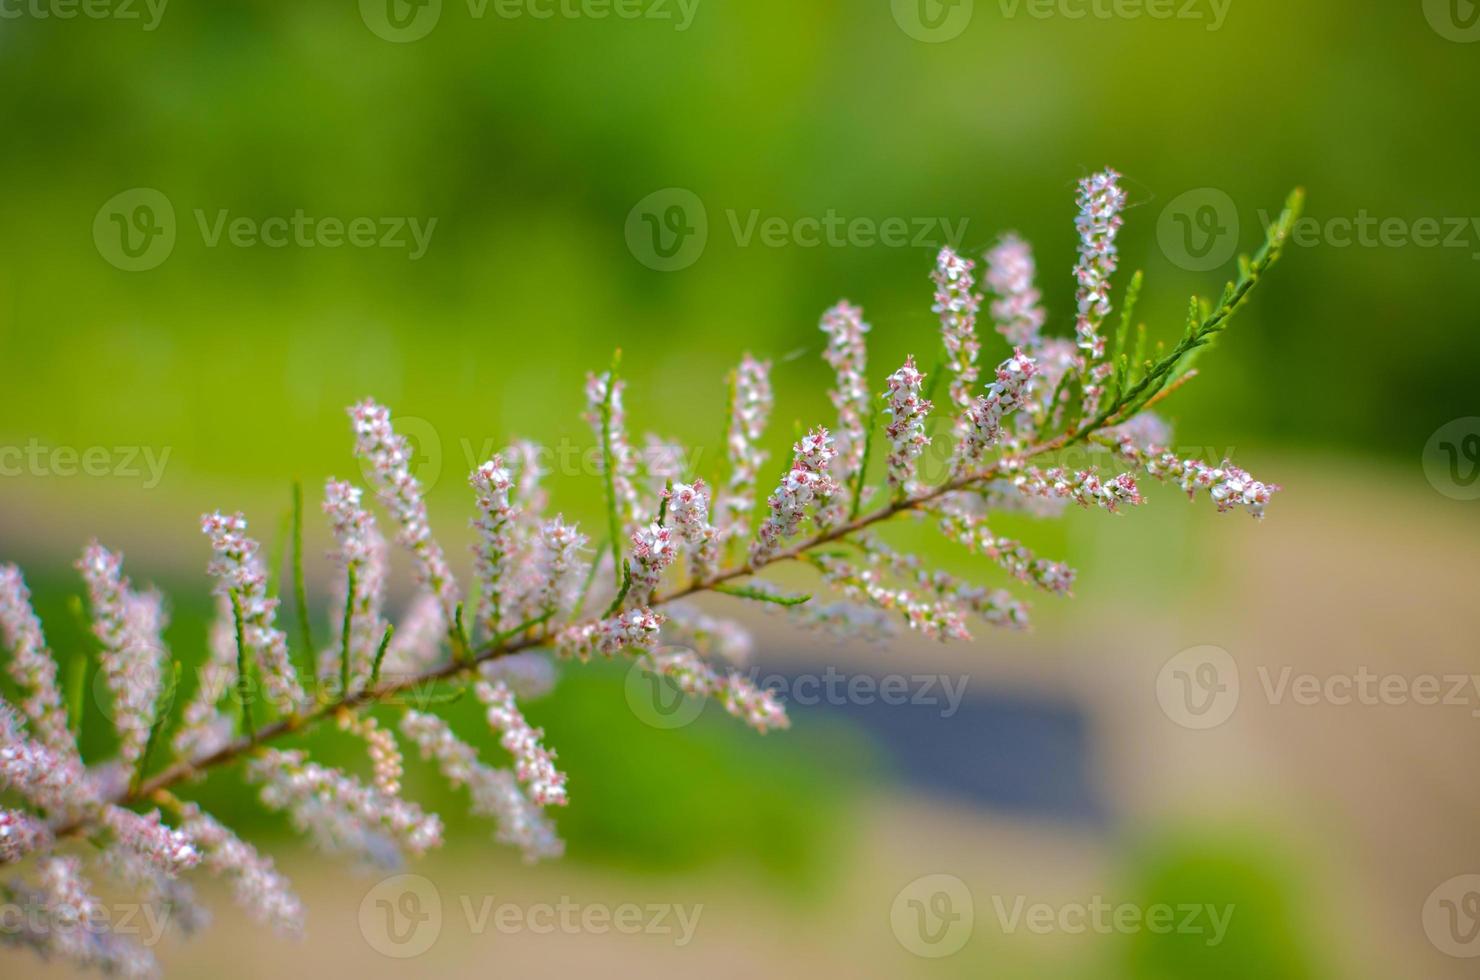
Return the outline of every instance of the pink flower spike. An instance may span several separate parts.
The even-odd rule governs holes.
[[[40,622],[32,607],[30,594],[20,569],[13,564],[0,565],[0,638],[12,654],[8,659],[8,671],[25,696],[20,705],[42,743],[53,752],[70,757],[77,757],[77,747],[68,726],[68,719],[58,690],[56,661],[47,647]]]
[[[730,479],[716,506],[716,523],[725,541],[743,539],[749,532],[751,515],[755,508],[759,472],[769,455],[757,445],[768,424],[774,405],[774,398],[770,381],[770,361],[759,361],[746,353],[733,375],[731,415],[727,433],[727,454],[730,467]]]
[[[836,451],[827,430],[819,427],[795,444],[793,465],[769,499],[769,513],[750,549],[752,564],[764,563],[780,550],[784,542],[798,533],[811,507],[815,502],[821,509],[838,489],[828,472]]]
[[[986,256],[987,266],[986,283],[995,296],[990,309],[997,330],[1012,346],[1036,350],[1042,342],[1041,331],[1047,316],[1040,305],[1041,294],[1035,286],[1036,269],[1031,246],[1014,234],[1006,234]]]
[[[257,541],[246,534],[247,523],[242,514],[224,515],[220,511],[202,517],[202,530],[210,540],[215,556],[207,569],[217,581],[216,592],[220,595],[237,594],[242,609],[243,639],[247,651],[261,670],[267,694],[280,710],[291,711],[303,707],[307,701],[288,653],[286,637],[274,624],[279,600],[267,595],[267,574]]]
[[[982,297],[975,293],[974,262],[961,257],[952,248],[946,247],[939,252],[932,278],[936,287],[932,310],[940,316],[942,336],[952,377],[949,388],[951,401],[959,411],[963,411],[971,404],[971,395],[978,378],[977,358],[981,347],[976,332],[976,318]]]
[[[1101,324],[1111,311],[1110,280],[1117,267],[1118,258],[1115,240],[1123,221],[1121,216],[1127,197],[1118,184],[1120,174],[1108,169],[1080,181],[1078,196],[1079,214],[1076,220],[1076,228],[1080,236],[1079,259],[1074,275],[1078,284],[1076,331],[1077,345],[1088,361],[1104,358],[1105,341],[1099,332]]]
[[[542,746],[543,731],[530,726],[520,711],[512,693],[504,683],[480,681],[475,684],[475,694],[487,708],[486,716],[490,727],[501,733],[501,744],[514,757],[516,776],[528,791],[533,802],[541,806],[566,805],[568,801],[566,786],[567,777],[555,767],[555,753]]]
[[[925,432],[925,419],[933,405],[922,397],[924,375],[917,370],[912,355],[902,367],[889,377],[885,417],[888,421],[886,432],[890,440],[888,483],[897,490],[913,492],[916,461],[931,441]]]
[[[367,398],[349,410],[356,439],[355,453],[370,466],[366,474],[380,502],[398,527],[397,542],[413,554],[418,582],[438,596],[444,613],[444,628],[451,628],[460,594],[441,547],[432,536],[422,485],[411,472],[412,451],[409,442],[393,430],[389,409]]]

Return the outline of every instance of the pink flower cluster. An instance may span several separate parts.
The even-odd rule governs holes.
[[[666,648],[643,657],[641,664],[651,673],[671,678],[683,692],[693,696],[715,698],[723,704],[727,712],[763,734],[773,729],[785,729],[790,727],[789,719],[782,705],[771,692],[759,687],[739,673],[719,674],[693,651],[680,648]]]
[[[1045,472],[1035,467],[1026,467],[1014,477],[1014,484],[1023,494],[1072,500],[1083,507],[1100,507],[1111,513],[1116,513],[1122,504],[1138,505],[1144,502],[1133,476],[1125,472],[1105,481],[1093,470],[1073,471],[1058,466]]]
[[[997,330],[1012,346],[1034,350],[1042,343],[1041,331],[1047,316],[1041,306],[1041,295],[1035,285],[1036,268],[1031,246],[1015,234],[1006,234],[987,255],[986,284],[996,297],[989,308]]]
[[[650,649],[656,641],[664,618],[648,608],[633,608],[598,621],[573,624],[563,628],[557,636],[556,649],[561,656],[587,662],[593,654],[608,657],[630,650],[635,651]]]
[[[100,644],[99,661],[113,699],[112,717],[120,739],[118,758],[131,767],[142,753],[151,728],[160,691],[163,662],[167,656],[161,634],[165,622],[161,597],[156,593],[135,594],[122,574],[122,558],[94,542],[88,546],[77,565],[87,585],[94,634]]]
[[[941,530],[947,537],[960,543],[975,552],[986,555],[1017,580],[1059,595],[1070,595],[1076,575],[1074,570],[1062,563],[1038,558],[1019,542],[993,533],[982,516],[950,502],[936,510],[941,519]]]
[[[1081,180],[1078,191],[1079,214],[1076,218],[1076,228],[1080,236],[1079,259],[1074,272],[1078,285],[1076,331],[1077,345],[1091,361],[1104,358],[1105,342],[1099,331],[1101,323],[1111,310],[1110,281],[1118,263],[1115,239],[1123,221],[1121,214],[1126,204],[1126,195],[1119,185],[1119,173],[1108,169]]]
[[[770,362],[758,360],[746,353],[733,375],[730,418],[727,433],[727,453],[731,476],[725,490],[718,503],[716,523],[726,540],[743,539],[750,531],[749,518],[753,509],[760,469],[769,456],[758,444],[768,424],[774,405],[774,398],[770,380]]]
[[[46,823],[26,813],[0,808],[0,864],[12,863],[35,851],[49,849],[52,843],[52,835]]]
[[[393,734],[387,729],[380,727],[375,718],[344,711],[338,715],[340,728],[357,736],[365,743],[372,766],[372,782],[378,791],[390,797],[399,796],[403,771],[403,761]]]
[[[564,616],[573,602],[580,570],[580,553],[588,540],[575,526],[566,524],[561,516],[557,516],[541,526],[541,535],[534,559],[534,571],[536,590],[533,606],[541,612]]]
[[[198,684],[184,712],[181,724],[173,739],[173,746],[177,755],[186,759],[200,758],[217,751],[230,740],[232,719],[218,709],[218,703],[237,685],[237,654],[234,615],[229,597],[217,594],[215,615],[208,629],[207,644],[207,659],[198,672]]]
[[[969,407],[978,376],[977,360],[981,346],[976,333],[976,319],[982,297],[975,293],[974,262],[961,257],[948,246],[939,252],[932,278],[936,287],[932,309],[940,317],[942,337],[953,377],[950,383],[950,397],[958,412],[963,412]]]
[[[472,798],[472,813],[495,820],[497,827],[496,840],[521,850],[526,861],[560,857],[565,849],[547,816],[523,794],[513,773],[490,767],[480,761],[475,750],[456,736],[442,718],[409,710],[400,722],[401,733],[418,746],[423,758],[435,759],[442,774],[454,787],[466,786]]]
[[[925,431],[925,420],[932,408],[932,403],[922,397],[924,375],[917,370],[912,356],[907,358],[903,366],[888,378],[888,406],[885,411],[886,431],[890,445],[888,460],[888,481],[891,487],[906,492],[913,490],[916,461],[931,441]]]
[[[70,815],[93,807],[97,801],[95,790],[75,752],[59,753],[24,735],[21,722],[7,703],[0,699],[0,791],[12,789],[34,806],[52,815]]]
[[[303,929],[303,908],[286,880],[276,872],[272,861],[264,857],[194,803],[183,803],[181,829],[201,854],[203,866],[213,875],[227,882],[236,901],[256,920],[287,936],[301,936]]]
[[[955,604],[938,597],[926,597],[909,588],[893,587],[886,584],[884,570],[879,567],[862,567],[838,555],[818,556],[816,563],[828,583],[849,597],[887,611],[901,614],[910,627],[927,637],[941,642],[970,639],[963,613]]]
[[[871,327],[863,320],[863,311],[845,300],[825,312],[819,328],[829,337],[823,358],[834,370],[836,381],[828,396],[838,413],[835,441],[837,453],[832,465],[832,476],[841,488],[845,488],[848,475],[857,471],[863,460],[870,398],[866,377],[867,354],[866,336]],[[845,508],[847,504],[845,491],[840,493],[834,507]]]
[[[858,541],[870,565],[889,572],[910,585],[920,594],[934,597],[936,609],[924,617],[906,618],[917,630],[922,624],[941,623],[953,628],[958,621],[964,634],[964,617],[955,612],[940,611],[941,606],[974,612],[989,625],[1020,630],[1029,626],[1028,608],[1004,589],[989,589],[972,586],[943,571],[929,569],[919,556],[896,551],[874,535],[864,535]],[[936,637],[941,639],[956,638],[947,635]]]
[[[974,401],[965,413],[966,423],[963,436],[955,451],[953,470],[959,475],[970,473],[980,466],[987,452],[1002,439],[1005,418],[1024,404],[1029,384],[1037,369],[1035,362],[1020,349],[998,367],[995,381],[984,395]]]
[[[1246,509],[1255,519],[1262,519],[1273,494],[1283,489],[1278,485],[1263,483],[1227,460],[1215,467],[1198,460],[1182,459],[1171,452],[1154,445],[1146,449],[1137,446],[1132,437],[1126,436],[1117,444],[1117,451],[1128,460],[1140,465],[1149,475],[1159,480],[1175,482],[1192,499],[1198,490],[1207,490],[1220,513],[1240,507]]]
[[[513,576],[512,567],[516,546],[517,513],[511,501],[513,478],[501,455],[497,455],[470,473],[469,482],[476,493],[479,515],[471,522],[478,535],[473,549],[475,560],[474,571],[480,586],[477,620],[486,636],[496,636],[506,628],[515,625],[507,614],[511,596],[507,596]]]
[[[629,608],[644,607],[649,604],[665,570],[674,562],[678,554],[677,543],[671,530],[658,524],[654,523],[635,532],[631,540],[632,547],[630,571],[631,583],[625,602]]]
[[[619,379],[611,386],[611,371],[600,374],[588,374],[586,385],[586,420],[593,430],[598,445],[608,445],[611,456],[611,482],[623,531],[630,534],[635,528],[641,508],[636,483],[637,460],[627,434],[624,404],[625,383]]]
[[[677,483],[666,493],[670,508],[669,522],[678,532],[688,553],[691,573],[695,580],[702,580],[712,574],[717,567],[719,558],[720,531],[709,522],[709,494],[707,485],[700,479],[691,484]]]
[[[247,523],[242,514],[226,516],[219,511],[202,517],[202,531],[209,537],[215,556],[207,569],[217,581],[217,594],[234,595],[241,608],[243,646],[260,670],[268,696],[280,709],[293,710],[307,703],[289,655],[285,635],[274,625],[279,600],[268,595],[266,571],[257,541],[246,534]]]
[[[838,489],[828,472],[836,453],[827,429],[817,428],[795,444],[793,465],[768,500],[769,513],[751,547],[750,557],[752,565],[763,563],[775,555],[787,540],[797,534],[813,503],[824,505]]]
[[[104,805],[101,824],[110,830],[119,844],[141,858],[149,867],[166,876],[173,877],[196,866],[200,861],[201,855],[192,844],[188,834],[169,828],[163,824],[157,811],[143,816],[117,806]]]
[[[515,775],[528,791],[532,801],[539,806],[564,805],[568,802],[566,787],[567,777],[555,765],[556,754],[542,745],[543,731],[530,726],[519,709],[513,694],[503,682],[478,681],[474,687],[477,698],[487,707],[486,716],[489,726],[501,733],[500,744],[515,758]]]
[[[432,536],[421,484],[411,472],[412,453],[409,442],[393,430],[388,409],[367,398],[349,409],[356,441],[355,452],[369,466],[367,475],[382,505],[398,526],[397,542],[411,552],[415,563],[418,582],[438,596],[445,618],[444,626],[451,628],[460,593],[441,547]]]
[[[0,636],[11,652],[8,667],[11,677],[24,694],[21,706],[43,744],[52,751],[74,757],[77,751],[58,689],[56,661],[47,648],[40,622],[32,608],[30,594],[20,569],[13,565],[0,565]]]
[[[53,856],[39,863],[39,889],[27,889],[16,898],[31,913],[19,918],[16,932],[7,939],[33,947],[47,957],[55,956],[82,968],[95,968],[106,974],[128,978],[157,977],[158,967],[153,956],[141,946],[107,930],[108,910],[90,892],[88,884],[82,875],[80,859],[72,856]]]
[[[308,761],[303,751],[266,749],[247,764],[248,777],[261,784],[261,799],[270,810],[286,810],[297,830],[311,834],[321,847],[331,852],[350,851],[382,864],[392,859],[399,845],[418,856],[442,843],[442,824],[437,816],[425,813],[414,803],[382,792],[339,771]]]
[[[327,484],[323,510],[328,517],[338,547],[331,557],[343,575],[341,589],[348,585],[349,577],[353,576],[354,592],[343,597],[350,614],[349,654],[350,662],[349,678],[351,690],[368,680],[371,666],[385,630],[385,624],[381,616],[386,574],[386,545],[377,528],[374,517],[362,505],[362,490],[347,483],[330,479]],[[342,605],[334,622],[342,623],[344,614]]]

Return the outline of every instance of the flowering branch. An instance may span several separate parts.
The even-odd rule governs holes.
[[[92,900],[79,860],[61,851],[82,841],[101,850],[99,866],[159,901],[183,902],[181,875],[197,864],[226,879],[254,918],[291,933],[299,926],[299,906],[272,865],[196,805],[174,797],[181,784],[242,759],[266,806],[284,811],[319,846],[380,862],[440,845],[442,821],[404,796],[398,730],[498,827],[495,837],[534,860],[563,852],[547,810],[578,799],[543,732],[529,725],[520,704],[554,686],[552,659],[627,656],[764,733],[790,726],[781,700],[712,660],[743,656],[752,644],[739,623],[701,613],[679,599],[707,593],[763,604],[801,623],[872,635],[891,620],[939,641],[968,638],[971,618],[1011,631],[1028,628],[1028,607],[1007,589],[963,581],[887,544],[876,529],[906,514],[938,521],[943,535],[985,556],[1010,577],[1056,595],[1070,592],[1074,571],[990,530],[993,510],[1080,506],[1115,513],[1144,502],[1137,474],[1207,492],[1220,511],[1240,507],[1261,518],[1278,487],[1255,480],[1229,461],[1215,468],[1166,451],[1167,426],[1147,411],[1191,379],[1190,358],[1223,330],[1278,255],[1301,205],[1298,194],[1214,305],[1194,300],[1181,340],[1155,361],[1127,350],[1133,295],[1127,298],[1113,342],[1104,334],[1123,196],[1108,170],[1081,184],[1079,307],[1074,339],[1044,337],[1032,255],[1025,242],[1008,235],[984,259],[995,327],[1014,347],[978,392],[975,263],[943,251],[932,276],[945,349],[952,445],[946,478],[931,484],[920,467],[932,405],[911,356],[869,408],[862,311],[844,302],[823,317],[838,428],[814,428],[800,439],[756,526],[762,439],[773,409],[768,364],[746,355],[731,381],[727,478],[709,486],[631,451],[616,368],[588,378],[586,416],[600,445],[610,540],[590,559],[585,534],[559,514],[547,515],[533,448],[525,444],[474,469],[477,601],[465,628],[461,591],[434,536],[407,444],[384,407],[368,399],[349,410],[368,482],[412,562],[421,592],[393,626],[384,615],[385,545],[357,487],[330,480],[325,502],[345,586],[330,608],[342,624],[338,643],[316,654],[306,627],[301,570],[301,492],[295,495],[294,587],[306,672],[296,670],[259,548],[241,515],[206,515],[218,607],[199,687],[183,713],[172,760],[150,775],[145,770],[162,721],[162,604],[156,592],[133,592],[117,554],[92,544],[81,562],[114,707],[118,752],[103,764],[85,764],[72,735],[50,655],[19,569],[0,565],[0,629],[23,700],[19,711],[0,700],[0,791],[13,790],[27,809],[0,811],[0,865],[35,863],[34,884],[18,877],[0,891],[34,896],[43,910]],[[506,763],[494,766],[423,703],[385,727],[365,712],[413,691],[453,699],[470,689],[480,702]],[[356,777],[274,744],[329,719],[364,747],[368,776]],[[58,931],[24,938],[27,945],[105,969],[147,975],[153,960],[118,937],[81,946]],[[786,560],[802,562],[843,599],[824,607],[780,592],[760,575]],[[1085,440],[1103,446],[1129,469],[1117,474],[1055,466],[1046,457]],[[881,506],[866,511],[868,448],[878,428],[890,443]],[[265,717],[250,712],[252,677],[263,679]],[[235,687],[241,711],[221,707]]]

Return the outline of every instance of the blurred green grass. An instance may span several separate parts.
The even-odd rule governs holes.
[[[1410,4],[1356,14],[1339,3],[1238,2],[1219,32],[1184,22],[1006,19],[985,3],[967,34],[946,45],[917,44],[897,29],[885,4],[705,4],[688,32],[643,22],[470,20],[453,4],[442,28],[413,45],[385,44],[347,6],[289,7],[246,1],[171,8],[152,34],[105,21],[15,21],[0,40],[0,118],[7,134],[0,226],[11,253],[0,272],[0,356],[10,366],[1,436],[76,446],[142,444],[174,449],[158,509],[209,484],[315,471],[344,456],[343,406],[368,393],[436,427],[448,456],[461,439],[576,435],[580,378],[625,347],[634,424],[718,448],[722,377],[743,348],[780,357],[781,422],[827,418],[816,315],[843,294],[864,304],[874,324],[874,385],[908,352],[933,348],[928,249],[739,247],[723,213],[968,218],[967,246],[980,248],[1011,227],[1035,241],[1053,329],[1066,331],[1072,299],[1072,181],[1090,168],[1112,163],[1126,173],[1133,206],[1123,238],[1123,267],[1149,271],[1144,313],[1159,336],[1176,330],[1189,291],[1214,292],[1221,273],[1185,274],[1159,253],[1154,229],[1161,206],[1189,187],[1216,186],[1240,204],[1245,247],[1257,243],[1257,210],[1273,211],[1295,183],[1311,189],[1311,215],[1480,215],[1469,167],[1480,139],[1464,119],[1478,68],[1470,50],[1439,38]],[[1324,446],[1406,456],[1464,406],[1477,347],[1472,249],[1323,249],[1295,249],[1177,410],[1199,440]],[[429,254],[413,263],[400,251],[204,247],[190,211],[264,217],[302,208],[315,215],[421,215],[439,219]],[[174,255],[159,269],[130,275],[104,263],[89,241],[93,213],[116,191],[156,186],[174,201],[181,231]],[[710,247],[694,267],[668,275],[647,270],[626,251],[622,230],[629,208],[667,185],[691,188],[710,210]],[[1424,377],[1403,399],[1372,398],[1395,377]]]

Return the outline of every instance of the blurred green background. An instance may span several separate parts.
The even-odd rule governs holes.
[[[1213,294],[1293,186],[1306,187],[1312,224],[1172,409],[1183,445],[1230,446],[1256,475],[1288,483],[1328,460],[1333,499],[1379,472],[1432,504],[1418,461],[1436,428],[1475,412],[1480,270],[1479,43],[1468,43],[1467,0],[1353,5],[1327,0],[1177,0],[1178,17],[1067,15],[1083,9],[1008,1],[709,0],[635,20],[581,16],[504,16],[454,0],[426,9],[395,4],[426,36],[399,44],[377,3],[170,2],[158,16],[60,19],[28,0],[0,18],[0,243],[0,364],[5,365],[0,447],[108,447],[109,474],[95,479],[26,467],[0,478],[0,557],[25,561],[58,650],[82,642],[66,610],[70,556],[94,533],[125,547],[133,574],[176,592],[173,648],[193,656],[207,611],[196,513],[244,508],[267,537],[279,524],[290,479],[354,475],[345,405],[369,394],[389,404],[418,444],[436,525],[464,566],[465,472],[516,435],[585,450],[581,381],[622,347],[632,432],[683,438],[710,468],[722,452],[725,374],[745,349],[777,361],[773,470],[794,427],[830,419],[817,315],[843,295],[863,305],[873,326],[870,377],[875,386],[911,351],[930,361],[936,345],[928,278],[943,219],[976,255],[1011,228],[1034,242],[1052,333],[1071,329],[1074,181],[1108,164],[1123,172],[1131,206],[1121,238],[1122,272],[1146,270],[1141,312],[1157,338],[1176,333],[1190,293]],[[641,726],[612,691],[622,673],[567,675],[561,695],[531,712],[552,731],[586,797],[564,817],[574,865],[679,874],[720,864],[763,882],[755,904],[804,902],[819,922],[850,881],[843,869],[881,839],[860,814],[880,790],[880,754],[849,724],[829,717],[760,743],[718,717],[673,736]],[[1023,526],[1013,532],[1085,566],[1090,595],[1161,611],[1238,579],[1199,549],[1231,549],[1232,533],[1200,516],[1157,518],[1103,532]],[[1011,973],[1152,977],[1325,975],[1349,948],[1275,911],[1217,955],[1118,936],[1084,960],[1026,953],[914,964],[967,975],[987,961]],[[1107,844],[1107,877],[1142,895],[1209,890],[1267,912],[1297,899],[1312,862],[1267,839],[1160,837],[1159,823],[1131,823]],[[316,218],[412,219],[431,233],[423,248],[209,243],[218,220],[289,218],[299,211]],[[749,222],[828,217],[930,224],[930,244],[745,239]],[[114,212],[131,221],[139,187],[173,208],[174,249],[137,272],[109,241]],[[681,199],[708,234],[669,271],[644,243],[644,218]],[[589,523],[599,520],[598,483],[575,467],[551,476],[557,507]],[[1402,240],[1347,244],[1342,224],[1370,219],[1400,226]],[[1049,646],[1079,636],[1075,608],[1042,606]],[[1182,219],[1208,238],[1214,261],[1178,242]],[[250,807],[213,781],[205,789],[251,825]],[[322,527],[310,531],[311,578],[324,572]],[[1474,531],[1473,515],[1444,500],[1461,539]],[[1414,242],[1429,220],[1454,244]],[[430,777],[413,785],[458,811]],[[982,360],[1006,353],[991,334]]]

